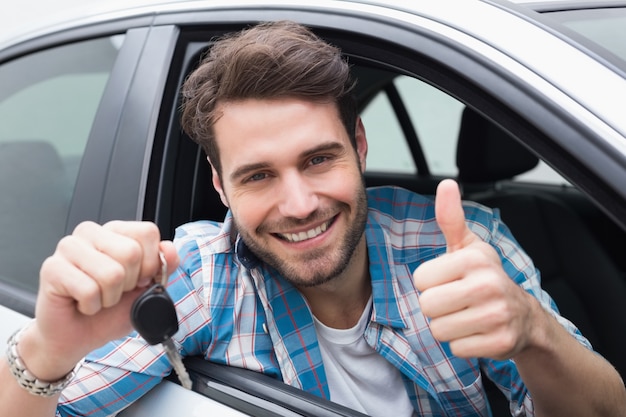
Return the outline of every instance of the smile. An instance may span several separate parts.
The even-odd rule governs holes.
[[[296,233],[276,234],[281,238],[292,243],[296,243],[300,242],[317,237],[326,231],[332,222],[334,220],[332,219],[319,226],[309,230]]]

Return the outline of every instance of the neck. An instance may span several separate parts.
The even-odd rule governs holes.
[[[363,237],[356,249],[347,267],[341,274],[325,284],[313,287],[304,287],[298,288],[306,299],[315,317],[327,326],[333,328],[344,329],[353,327],[358,321],[371,295],[371,280],[369,274],[369,263],[365,238]]]

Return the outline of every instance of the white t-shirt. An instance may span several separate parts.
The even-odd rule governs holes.
[[[363,336],[371,309],[372,301],[371,297],[359,321],[352,329],[336,329],[328,327],[315,318],[315,324],[332,401],[374,417],[386,417],[390,416],[409,417],[416,415],[408,396],[399,370],[386,360],[367,344]]]

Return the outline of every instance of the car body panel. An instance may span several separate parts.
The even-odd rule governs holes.
[[[182,415],[188,417],[205,417],[210,415],[224,417],[239,417],[247,415],[230,407],[200,396],[172,382],[164,381],[144,396],[141,400],[134,403],[118,415],[125,417],[140,416],[171,416]],[[172,401],[173,397],[177,400]]]

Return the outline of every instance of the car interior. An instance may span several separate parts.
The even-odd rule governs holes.
[[[0,142],[0,188],[3,196],[0,200],[0,210],[3,214],[0,218],[2,234],[0,241],[0,262],[3,266],[2,276],[7,277],[24,277],[19,283],[24,289],[37,287],[41,259],[49,255],[49,248],[64,234],[66,216],[71,199],[71,183],[66,174],[65,167],[62,160],[50,142],[40,140]],[[40,221],[42,227],[24,227],[25,224],[32,224]],[[32,241],[48,243],[48,245],[30,245]],[[25,251],[24,247],[30,247],[30,251]]]
[[[624,273],[604,249],[602,244],[567,201],[559,198],[558,193],[543,191],[534,187],[507,187],[500,184],[533,168],[538,162],[538,158],[501,129],[471,109],[466,108],[463,113],[457,151],[458,181],[466,189],[465,198],[499,210],[502,218],[520,244],[530,256],[541,275],[542,286],[554,299],[562,315],[572,321],[589,340],[594,348],[613,364],[622,375],[626,375],[626,360],[623,354],[626,348],[626,306],[623,302],[626,296],[626,284]],[[489,382],[485,381],[493,408],[498,411],[495,415],[505,415],[507,408]]]
[[[459,169],[459,182],[473,191],[466,194],[466,198],[500,210],[503,219],[521,245],[531,257],[541,273],[543,287],[555,300],[562,314],[575,323],[596,349],[612,362],[622,373],[626,372],[626,361],[623,354],[626,348],[626,306],[622,301],[626,296],[626,286],[623,273],[608,254],[603,250],[603,246],[572,207],[557,196],[537,189],[508,189],[498,187],[499,182],[523,173],[538,163],[538,159],[506,133],[472,110],[466,109],[463,114],[457,152],[457,162]]]

